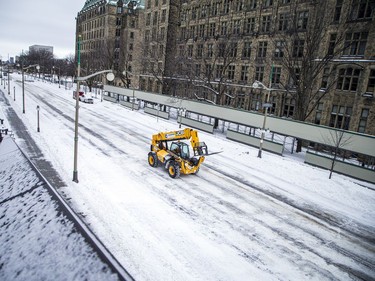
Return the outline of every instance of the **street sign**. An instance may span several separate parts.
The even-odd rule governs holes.
[[[265,108],[271,108],[272,106],[272,104],[270,103],[264,103],[263,106]]]

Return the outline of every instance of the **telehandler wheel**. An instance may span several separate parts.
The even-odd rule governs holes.
[[[149,152],[148,155],[148,161],[149,165],[153,167],[157,167],[158,165],[158,160],[155,152]]]
[[[167,169],[168,169],[168,173],[171,178],[178,178],[180,175],[180,171],[179,164],[177,162],[173,161],[169,162]]]

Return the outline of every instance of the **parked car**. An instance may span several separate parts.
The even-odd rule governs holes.
[[[93,104],[94,102],[92,97],[86,96],[84,92],[83,91],[79,91],[79,101],[81,101],[87,103]],[[75,99],[76,95],[76,91],[73,91],[73,99]]]

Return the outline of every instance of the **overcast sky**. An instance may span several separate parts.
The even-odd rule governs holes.
[[[53,46],[54,50],[54,55],[59,58],[64,58],[70,54],[74,54],[75,44],[75,27],[76,23],[75,18],[77,14],[84,6],[85,0],[0,0],[0,56],[2,60],[6,60],[11,57],[21,54],[22,50],[28,51],[30,45],[44,45]]]

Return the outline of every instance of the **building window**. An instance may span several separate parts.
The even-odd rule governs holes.
[[[222,65],[217,65],[216,68],[216,77],[217,79],[221,79],[222,77],[224,66]]]
[[[285,42],[283,41],[276,41],[275,44],[275,52],[274,54],[275,58],[280,58],[284,57],[284,50]]]
[[[221,23],[221,33],[219,34],[223,35],[226,35],[227,33],[227,22],[225,21]]]
[[[121,26],[121,18],[116,18],[116,26]]]
[[[329,39],[328,48],[327,54],[330,56],[333,56],[334,54],[335,49],[336,45],[337,35],[338,34],[335,33],[331,34]]]
[[[244,109],[245,107],[245,95],[243,93],[239,93],[237,96],[237,108],[241,108]]]
[[[255,80],[262,82],[263,81],[264,73],[264,66],[256,66],[255,71]]]
[[[352,56],[363,56],[365,52],[366,44],[367,42],[368,32],[356,32],[352,33],[347,33],[345,37],[344,50],[343,54],[345,55]]]
[[[194,38],[195,34],[195,26],[190,26],[189,33],[189,38]]]
[[[255,19],[253,16],[252,18],[248,18],[245,23],[245,33],[248,34],[249,34],[255,31]]]
[[[357,89],[360,73],[360,69],[351,68],[348,68],[344,69],[340,69],[337,84],[337,89],[347,91],[356,91]]]
[[[230,44],[229,55],[229,57],[237,57],[237,44],[238,43],[234,42]]]
[[[204,36],[204,32],[205,26],[206,25],[202,24],[198,26],[197,27],[197,36],[203,38]]]
[[[233,65],[229,65],[228,68],[228,73],[227,71],[228,77],[229,80],[234,80],[235,72],[235,66]]]
[[[325,67],[323,70],[323,72],[321,86],[322,89],[327,89],[328,87],[329,77],[330,73],[330,69],[329,67]]]
[[[374,6],[374,0],[354,0],[352,4],[352,9],[350,13],[351,18],[352,20],[361,19],[371,19],[372,17],[373,11],[375,7]]]
[[[232,96],[230,94],[232,93],[227,93],[229,94],[225,94],[225,100],[224,102],[226,106],[230,106],[232,101]]]
[[[370,93],[374,93],[375,91],[375,69],[371,69],[370,72],[369,78],[368,81],[367,88],[366,92]]]
[[[149,26],[151,22],[151,13],[148,13],[146,16],[146,26]]]
[[[153,25],[156,25],[158,21],[158,11],[156,11],[154,12],[153,21]]]
[[[162,12],[161,21],[163,24],[166,20],[166,9],[163,9]]]
[[[198,44],[197,47],[197,57],[200,58],[203,56],[203,44]]]
[[[190,59],[193,55],[193,45],[188,45],[188,52],[187,50],[188,54],[188,56]]]
[[[259,0],[249,0],[248,3],[248,8],[249,10],[254,9],[257,7],[257,1]]]
[[[274,84],[278,84],[280,83],[281,75],[281,67],[274,67],[272,68],[271,79],[271,83]]]
[[[243,54],[243,58],[250,58],[251,56],[251,42],[246,42],[244,43]]]
[[[165,27],[161,27],[160,30],[160,39],[163,40],[165,39]]]
[[[293,45],[293,57],[303,57],[304,45],[305,41],[303,40],[294,40]]]
[[[306,29],[308,24],[308,20],[309,12],[307,11],[302,11],[304,12],[299,12],[298,15],[297,24],[297,28],[300,29],[304,30]]]
[[[260,41],[258,47],[258,56],[259,58],[263,58],[266,57],[267,49],[267,42],[265,41]]]
[[[260,31],[263,32],[269,32],[271,27],[271,15],[265,15],[267,16],[263,16],[262,18]]]
[[[273,5],[273,0],[263,0],[263,6],[265,7],[269,7]]]
[[[223,13],[225,14],[229,13],[230,7],[230,2],[232,1],[228,0],[224,0],[224,2]]]
[[[237,0],[235,9],[238,13],[239,12],[243,10],[243,4],[244,6],[243,1],[244,0]]]
[[[293,118],[294,114],[295,106],[295,99],[291,98],[286,98],[285,101],[284,105],[283,116],[289,118]]]
[[[369,109],[362,109],[362,110],[361,114],[358,128],[358,132],[363,133],[365,133],[367,122],[367,121],[369,114]]]
[[[207,45],[207,57],[209,58],[213,57],[213,44],[211,43]]]
[[[321,102],[319,102],[317,106],[316,112],[315,119],[314,123],[319,125],[320,123],[321,125],[321,121],[323,109],[323,103]]]
[[[332,127],[336,128],[345,129],[345,130],[349,129],[349,125],[352,112],[352,107],[338,106],[340,105],[333,105],[332,107],[330,123],[329,126]]]
[[[209,33],[208,35],[212,37],[215,36],[216,30],[216,23],[210,23],[209,26]]]
[[[241,69],[241,76],[240,80],[243,82],[247,82],[248,80],[248,74],[249,66],[245,65],[247,66],[242,66]]]
[[[207,77],[209,81],[212,76],[212,66],[211,64],[207,64],[205,65],[206,73],[206,79]]]
[[[251,97],[250,109],[255,111],[259,111],[261,107],[261,101],[262,103],[261,96],[260,94],[252,94]]]
[[[218,46],[218,57],[225,57],[226,51],[226,44],[224,43],[220,43]]]
[[[239,20],[234,20],[233,23],[233,34],[238,35],[240,34],[241,30],[241,21]]]
[[[195,74],[198,78],[200,76],[201,72],[201,65],[200,64],[196,64],[195,67]]]
[[[272,104],[270,105],[272,106],[268,108],[268,113],[274,115],[276,110],[276,98],[275,96],[271,96],[269,99],[268,103]]]
[[[284,31],[288,29],[289,21],[289,14],[287,13],[282,13],[279,15],[278,30],[280,31]]]
[[[334,14],[334,21],[337,22],[340,20],[343,3],[343,0],[337,0],[336,3]]]

